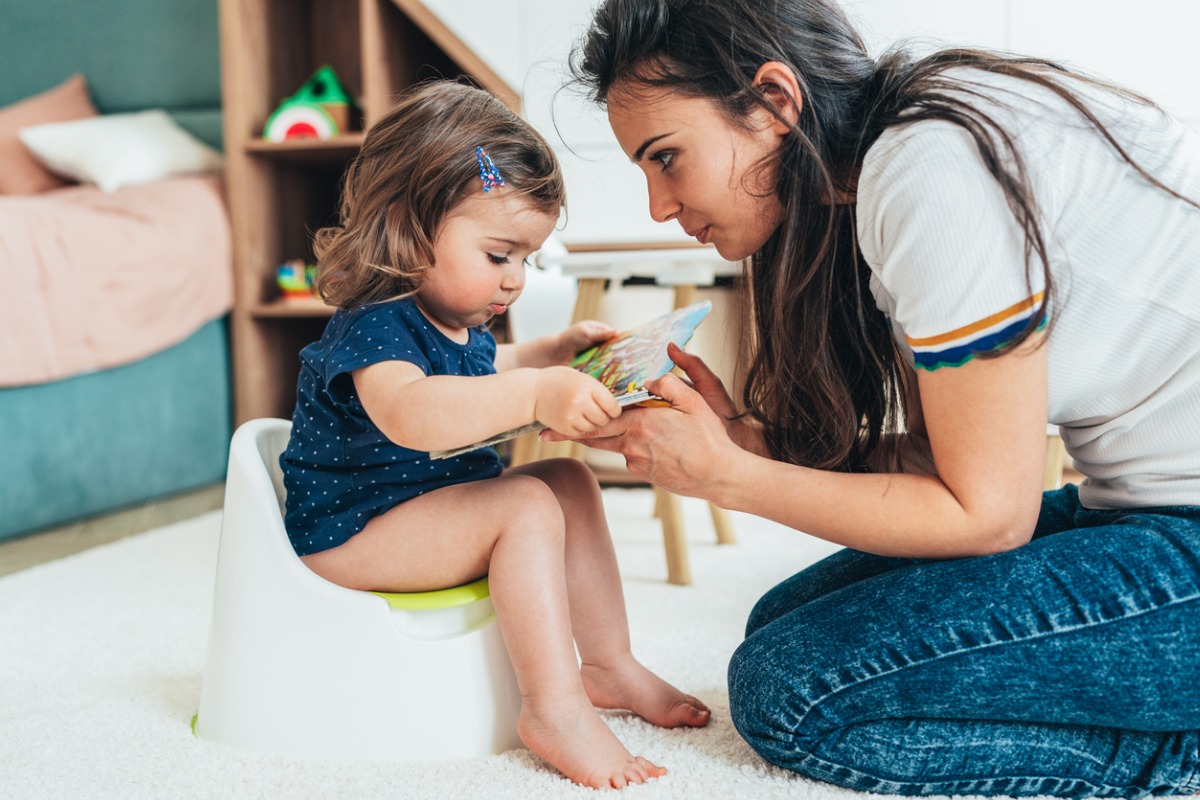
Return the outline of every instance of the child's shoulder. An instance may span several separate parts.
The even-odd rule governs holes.
[[[344,336],[353,330],[365,328],[410,328],[419,323],[420,313],[411,297],[396,299],[366,304],[348,309],[338,309],[331,318],[327,333]]]
[[[402,318],[418,313],[415,302],[412,296],[398,298],[368,303],[351,308],[338,309],[335,313],[335,317],[341,316],[346,320],[351,322],[363,319],[376,317],[385,318]]]
[[[419,313],[410,297],[368,304],[348,309],[337,309],[331,317],[317,345],[322,349],[331,350],[347,345],[364,337],[372,337],[376,334],[404,338],[413,338],[419,327]]]

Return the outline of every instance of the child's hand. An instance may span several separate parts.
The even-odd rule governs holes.
[[[612,393],[594,378],[569,367],[555,366],[538,370],[534,410],[535,419],[552,430],[573,438],[578,437],[599,427],[620,414],[621,409]]]
[[[557,357],[554,363],[563,364],[568,364],[576,354],[614,337],[617,333],[610,325],[594,320],[586,320],[574,324],[559,334],[556,352]]]

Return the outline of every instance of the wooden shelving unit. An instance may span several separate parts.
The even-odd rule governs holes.
[[[414,83],[431,78],[467,76],[520,112],[519,95],[418,0],[220,0],[220,13],[227,192],[232,225],[235,278],[235,303],[232,319],[236,422],[258,417],[290,417],[294,405],[299,349],[320,336],[331,310],[316,304],[280,302],[274,278],[278,265],[293,257],[312,261],[312,233],[336,220],[341,177],[363,142],[361,129],[327,140],[303,140],[275,143],[262,140],[263,125],[274,108],[321,66],[329,63],[361,106],[363,130],[387,111],[397,93]]]

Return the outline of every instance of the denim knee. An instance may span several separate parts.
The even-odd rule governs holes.
[[[771,646],[761,641],[764,637],[751,636],[736,649],[731,657],[728,669],[728,682],[731,719],[737,731],[758,754],[771,763],[795,770],[798,744],[795,735],[782,724],[782,715],[794,716],[795,709],[784,710],[783,705],[789,700],[795,701],[795,687],[782,685],[779,671],[772,666]]]
[[[779,616],[779,611],[773,599],[774,592],[772,590],[758,600],[748,616],[744,634],[745,638],[749,638],[760,629],[771,622]]]

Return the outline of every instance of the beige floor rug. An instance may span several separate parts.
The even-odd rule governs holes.
[[[397,800],[405,798],[584,798],[596,795],[570,783],[524,749],[474,761],[430,763],[347,762],[262,757],[194,738],[188,726],[199,698],[221,514],[215,512],[0,579],[0,798],[73,800],[163,798],[331,798]],[[715,710],[712,724],[701,731],[664,731],[625,714],[607,714],[607,721],[630,749],[670,768],[669,776],[624,791],[628,798],[802,798],[820,800],[870,797],[802,779],[766,764],[739,738],[729,720],[725,668],[754,600],[775,582],[832,551],[833,547],[750,516],[734,515],[739,544],[717,547],[703,503],[684,501],[694,582],[690,587],[667,586],[661,537],[648,490],[610,489],[604,496],[623,571],[635,651],[650,668],[704,699]]]

